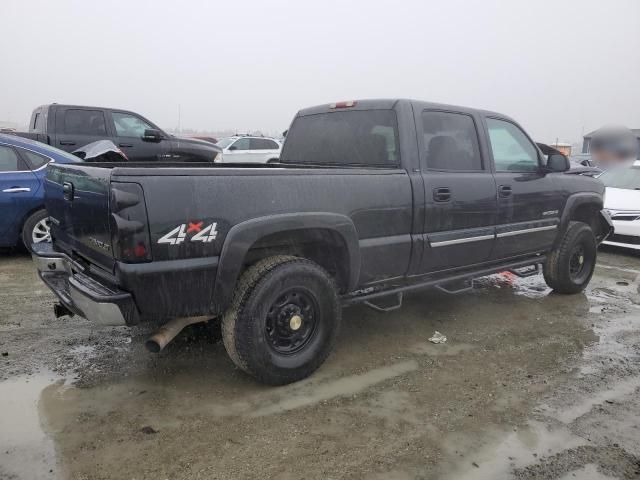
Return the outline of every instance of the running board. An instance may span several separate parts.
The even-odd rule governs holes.
[[[403,299],[403,293],[399,291],[396,295],[397,303],[390,306],[382,306],[378,305],[371,301],[365,300],[364,305],[376,311],[384,313],[390,312],[401,308]]]
[[[379,311],[390,311],[371,302],[371,300],[378,298],[385,297],[415,290],[435,287],[448,293],[458,293],[470,290],[472,286],[457,290],[446,289],[445,285],[460,282],[470,282],[474,279],[505,271],[513,271],[514,274],[520,276],[522,272],[517,273],[524,268],[535,266],[535,273],[524,272],[526,276],[530,276],[540,271],[538,264],[544,263],[546,259],[546,255],[539,255],[534,258],[530,257],[524,260],[515,261],[481,269],[473,272],[460,273],[446,278],[430,279],[409,284],[398,286],[398,285],[387,288],[382,287],[378,289],[371,287],[360,290],[356,294],[346,295],[342,297],[342,306],[348,306],[365,302],[373,309]],[[394,309],[400,308],[401,300],[391,308]]]
[[[536,264],[525,267],[519,268],[512,268],[507,271],[519,277],[524,278],[536,275],[541,272],[540,264],[536,263]]]
[[[435,284],[435,288],[445,293],[450,294],[458,294],[467,292],[473,290],[473,280],[463,282],[464,287],[456,289],[446,287],[453,284],[453,282],[449,282],[442,284]]]

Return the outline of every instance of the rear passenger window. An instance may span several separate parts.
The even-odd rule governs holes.
[[[428,169],[464,171],[481,171],[483,167],[479,149],[477,133],[474,121],[470,115],[446,112],[424,111],[422,117],[424,142],[426,153],[426,165]]]
[[[50,159],[44,156],[28,150],[21,149],[21,153],[23,156],[23,158],[26,158],[30,164],[32,169],[36,169],[40,168],[48,163]]]
[[[537,149],[521,130],[515,125],[506,121],[488,118],[487,123],[491,147],[495,164],[496,171],[503,172],[529,172],[536,171],[539,167]]]
[[[263,150],[278,149],[278,145],[273,141],[268,139],[252,138],[250,140],[251,150]]]
[[[26,166],[22,162],[13,148],[4,146],[0,146],[0,172],[13,172],[27,170]]]
[[[90,110],[70,109],[65,111],[64,118],[64,132],[67,134],[74,134],[96,136],[107,136],[106,124],[103,112],[98,110]]]

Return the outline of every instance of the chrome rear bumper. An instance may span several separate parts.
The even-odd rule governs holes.
[[[131,294],[112,286],[107,285],[84,273],[85,269],[79,264],[64,254],[53,250],[49,244],[35,249],[32,256],[40,277],[59,299],[68,310],[91,321],[101,325],[111,326],[130,325],[139,323],[139,315]]]

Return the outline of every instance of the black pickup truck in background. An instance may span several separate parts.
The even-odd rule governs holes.
[[[46,204],[51,220],[52,245],[33,255],[41,277],[58,296],[57,314],[79,314],[93,321],[121,325],[153,320],[165,324],[148,342],[148,348],[158,351],[186,324],[221,315],[224,345],[237,366],[265,383],[282,384],[302,379],[318,368],[327,357],[338,334],[342,307],[361,301],[380,311],[400,307],[403,292],[433,286],[452,293],[470,289],[472,279],[508,269],[523,276],[536,273],[542,264],[545,282],[559,293],[579,293],[589,282],[595,266],[597,246],[611,231],[611,221],[602,210],[604,187],[598,179],[571,174],[566,156],[544,155],[519,125],[504,114],[410,100],[369,100],[318,106],[300,111],[293,120],[278,165],[162,165],[109,163],[52,165],[45,182]]]
[[[14,134],[42,142],[69,152],[99,140],[110,140],[122,150],[130,161],[213,162],[218,155],[222,155],[220,148],[206,141],[194,139],[177,137],[166,133],[150,121],[136,113],[118,109],[82,106],[63,105],[55,103],[38,107],[32,112],[28,132],[14,132]]]

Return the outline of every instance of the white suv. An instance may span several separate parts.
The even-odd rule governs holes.
[[[218,160],[219,156],[214,161],[219,161],[223,163],[264,163],[277,162],[279,158],[281,149],[281,143],[273,138],[253,136],[240,135],[221,139],[215,144],[223,149],[222,159]]]

